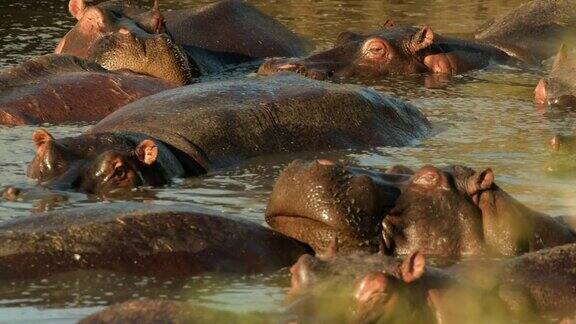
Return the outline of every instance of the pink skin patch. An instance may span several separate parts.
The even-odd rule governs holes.
[[[546,83],[544,79],[541,79],[538,83],[534,91],[535,97],[535,103],[538,104],[546,104],[547,102]]]
[[[315,161],[317,162],[317,163],[321,165],[325,165],[330,166],[330,165],[334,165],[336,164],[332,161],[325,159],[319,159]]]

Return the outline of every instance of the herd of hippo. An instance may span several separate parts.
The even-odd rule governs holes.
[[[0,71],[0,124],[11,125],[91,122],[96,123],[80,136],[57,138],[41,127],[31,135],[37,151],[26,173],[44,187],[95,195],[117,194],[138,188],[164,186],[177,178],[194,177],[239,164],[249,159],[273,154],[407,146],[434,134],[433,126],[417,107],[358,84],[385,77],[456,75],[502,63],[524,70],[551,63],[550,74],[535,85],[535,103],[551,110],[576,109],[576,59],[571,59],[565,41],[576,34],[576,0],[533,0],[483,25],[468,39],[439,35],[429,26],[399,26],[390,20],[366,35],[343,31],[329,50],[309,54],[310,43],[242,0],[224,0],[199,8],[161,12],[157,1],[148,9],[120,0],[89,4],[81,0],[70,0],[68,8],[77,23],[59,42],[54,52]],[[529,208],[498,187],[493,169],[477,170],[462,165],[409,167],[400,165],[377,171],[343,165],[329,160],[295,160],[280,173],[271,192],[264,217],[268,227],[217,212],[184,205],[160,205],[126,202],[56,211],[21,218],[0,224],[0,281],[35,278],[80,269],[94,269],[162,277],[182,277],[211,272],[263,274],[291,266],[290,305],[280,319],[263,316],[262,322],[465,323],[481,318],[483,322],[576,322],[576,220],[568,216],[547,215]],[[86,323],[193,322],[200,314],[184,302],[146,299],[115,305],[80,321]],[[551,153],[576,158],[576,136],[558,135],[549,141]],[[246,67],[258,76],[202,82],[201,76],[223,74]],[[18,200],[19,190],[11,187],[2,192],[5,199]],[[326,308],[338,298],[346,300],[346,309]]]

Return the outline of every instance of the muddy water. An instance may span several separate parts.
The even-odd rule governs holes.
[[[505,67],[494,67],[488,70],[453,78],[444,89],[426,89],[422,80],[389,80],[370,85],[378,90],[403,98],[422,108],[435,124],[437,134],[411,148],[378,148],[368,151],[319,153],[261,158],[240,166],[195,179],[181,180],[166,188],[156,189],[138,194],[134,199],[152,201],[156,203],[184,202],[224,211],[262,223],[267,195],[278,172],[293,158],[327,157],[370,168],[381,168],[399,163],[413,166],[458,163],[480,168],[493,167],[499,184],[527,205],[554,215],[576,214],[576,205],[574,180],[548,176],[542,167],[548,156],[544,143],[556,132],[569,132],[575,121],[573,116],[551,116],[538,113],[532,103],[532,92],[538,78],[544,71],[527,71]],[[0,322],[72,322],[108,304],[133,298],[152,297],[193,300],[195,304],[238,313],[279,310],[288,281],[286,271],[270,276],[232,277],[206,276],[176,281],[158,280],[154,278],[122,276],[108,273],[73,273],[31,281],[0,282]],[[519,4],[522,1],[440,1],[324,0],[318,1],[294,0],[251,1],[255,5],[313,41],[317,49],[327,48],[341,30],[367,31],[392,17],[397,23],[429,24],[437,32],[466,35],[482,22]],[[1,0],[0,5],[0,67],[7,67],[33,56],[50,52],[73,22],[68,16],[65,1],[47,0]],[[41,211],[108,202],[79,194],[49,192],[38,188],[25,177],[25,167],[34,154],[30,136],[35,127],[0,127],[0,186],[11,184],[24,188],[26,192],[22,200],[15,202],[0,201],[0,222]],[[90,125],[46,126],[56,137],[76,135]],[[199,5],[210,1],[171,1],[161,1],[164,9]]]

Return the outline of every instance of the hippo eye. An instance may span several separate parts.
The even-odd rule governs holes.
[[[364,47],[364,51],[366,56],[373,59],[386,57],[387,52],[387,48],[383,41],[376,39],[374,39],[367,42]]]
[[[120,166],[116,168],[115,168],[114,172],[114,176],[118,178],[124,178],[126,174],[126,171],[124,166]]]

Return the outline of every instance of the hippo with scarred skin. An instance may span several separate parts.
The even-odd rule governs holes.
[[[69,0],[69,12],[78,21],[57,46],[56,53],[65,53],[85,57],[97,39],[102,35],[135,25],[148,32],[166,32],[176,44],[183,46],[193,61],[200,61],[190,65],[203,66],[209,65],[203,61],[230,64],[235,64],[261,58],[277,56],[299,56],[305,54],[308,44],[274,19],[265,15],[252,6],[241,0],[226,0],[202,7],[196,10],[192,9],[173,10],[161,13],[156,0],[152,11],[148,12],[125,1],[106,1],[93,6],[86,5],[85,0]]]
[[[407,26],[396,26],[388,20],[381,29],[365,34],[361,34],[350,32],[344,32],[339,35],[332,49],[299,59],[270,59],[259,68],[259,74],[268,75],[282,71],[291,71],[315,79],[345,78],[376,79],[391,75],[434,74],[453,75],[487,67],[491,62],[508,63],[515,61],[502,51],[491,46],[457,38],[443,36],[435,33],[428,25],[422,28]]]
[[[21,218],[0,225],[0,279],[31,278],[82,269],[100,269],[132,274],[170,277],[195,275],[207,272],[245,273],[257,273],[273,271],[289,265],[309,249],[304,245],[260,225],[233,217],[185,205],[164,206],[136,203],[118,203],[59,211]]]
[[[348,251],[360,250],[405,255],[417,250],[426,255],[452,259],[473,255],[499,255],[512,256],[549,247],[576,242],[576,233],[562,221],[529,209],[509,195],[494,183],[494,172],[490,169],[478,172],[464,166],[452,166],[441,170],[431,166],[425,166],[413,174],[394,174],[378,172],[363,172],[331,163],[294,161],[281,173],[271,193],[265,219],[272,228],[309,245],[318,253],[324,251],[335,237],[339,240],[341,249]]]
[[[292,308],[304,318],[322,316],[319,311],[324,303],[334,303],[336,291],[340,291],[351,306],[339,309],[356,322],[368,323],[385,322],[436,323],[490,322],[507,323],[514,321],[542,321],[542,316],[561,318],[572,315],[576,304],[576,275],[573,270],[576,266],[576,243],[542,250],[503,260],[470,260],[453,267],[442,269],[429,265],[423,254],[414,252],[402,259],[379,254],[368,255],[361,253],[327,255],[323,257],[304,255],[291,267],[291,288],[289,294],[290,300],[296,300]]]
[[[266,78],[231,81],[219,81],[174,89],[137,101],[110,115],[84,134],[77,137],[56,139],[44,130],[39,130],[32,135],[36,148],[36,155],[28,168],[28,177],[62,189],[74,188],[89,193],[103,193],[147,185],[155,186],[165,184],[172,178],[200,175],[212,170],[235,165],[254,157],[278,153],[408,145],[428,135],[432,127],[425,116],[416,108],[401,101],[362,87],[324,83],[289,74]]]

